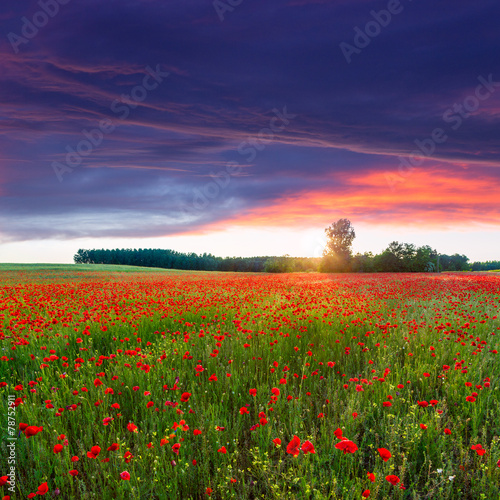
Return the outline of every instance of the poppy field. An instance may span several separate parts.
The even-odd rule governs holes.
[[[0,498],[125,499],[429,499],[498,499],[500,487],[500,276],[492,274],[287,274],[279,275],[181,272],[115,272],[72,268],[0,270],[0,377],[2,444],[0,479]]]

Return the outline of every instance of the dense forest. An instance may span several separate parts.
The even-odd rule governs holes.
[[[261,272],[267,270],[269,257],[253,257],[249,258],[235,257],[221,258],[208,253],[201,254],[177,252],[173,250],[155,249],[120,249],[108,250],[104,249],[92,250],[86,250],[80,249],[74,257],[74,263],[79,264],[114,264],[186,270],[221,271],[244,272]]]
[[[182,253],[173,250],[155,249],[98,249],[88,250],[80,249],[74,257],[75,264],[114,264],[187,270],[245,272],[310,272],[314,271],[327,272],[434,272],[438,270],[438,253],[428,246],[417,247],[411,244],[393,242],[382,253],[374,255],[370,253],[358,254],[344,258],[341,262],[330,254],[319,258],[300,258],[287,256],[275,257],[217,257],[211,254]],[[439,271],[472,271],[500,269],[500,261],[476,262],[471,264],[465,255],[447,255],[439,254]]]
[[[496,260],[498,261],[475,262],[474,261],[469,268],[473,271],[481,271],[500,270],[500,260]]]

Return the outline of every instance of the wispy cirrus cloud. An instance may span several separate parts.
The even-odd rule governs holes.
[[[352,64],[347,66],[337,45],[352,36],[352,27],[367,21],[370,11],[386,7],[378,1],[336,2],[289,0],[244,2],[221,24],[208,1],[192,0],[174,4],[157,0],[127,0],[116,4],[92,0],[68,3],[46,28],[15,54],[5,36],[0,41],[1,72],[0,77],[0,203],[3,238],[14,239],[115,235],[132,237],[183,233],[239,222],[264,225],[280,219],[289,224],[312,224],[321,217],[330,220],[336,213],[403,224],[478,223],[493,224],[497,214],[491,192],[499,188],[500,144],[500,87],[410,176],[398,185],[398,194],[388,192],[385,172],[397,169],[398,156],[412,154],[416,140],[422,140],[443,123],[443,114],[474,91],[478,75],[492,75],[493,81],[500,81],[500,67],[497,56],[500,45],[496,20],[500,10],[498,3],[490,0],[475,4],[462,0],[455,2],[452,14],[447,6],[426,0],[404,6],[409,10],[388,26]],[[298,115],[253,161],[244,161],[244,172],[196,218],[184,219],[178,205],[192,200],[193,192],[229,162],[243,160],[237,149],[242,142],[256,141],[258,132],[269,120],[273,107]],[[94,127],[103,119],[114,119],[120,126],[59,186],[50,164],[64,159],[66,145],[78,144],[83,130]],[[161,62],[170,78],[136,107],[124,121],[110,106],[142,81],[145,67]],[[23,0],[2,5],[0,27],[3,34],[19,29],[20,17],[32,15],[39,8],[34,1]]]

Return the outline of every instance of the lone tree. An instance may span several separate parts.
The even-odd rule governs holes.
[[[328,272],[346,270],[352,254],[351,249],[352,243],[355,237],[355,232],[351,222],[347,219],[340,219],[324,230],[328,239],[323,254],[323,270]]]

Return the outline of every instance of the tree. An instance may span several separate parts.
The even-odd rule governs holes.
[[[393,268],[390,272],[409,272],[416,271],[415,266],[415,260],[418,250],[414,244],[405,243],[401,243],[394,241],[389,244],[386,251],[392,253],[398,260],[392,260],[393,264]],[[384,266],[390,261],[386,258]]]
[[[79,249],[77,253],[75,254],[74,259],[75,264],[80,264],[91,263],[91,260],[89,256],[89,252],[88,251],[83,249]]]
[[[425,246],[418,247],[416,255],[414,259],[414,267],[413,271],[418,272],[431,272],[436,270],[437,268],[436,262],[437,258],[437,252],[428,245],[423,245]]]
[[[355,232],[351,222],[347,219],[340,219],[329,227],[325,229],[328,240],[323,255],[328,256],[335,257],[344,262],[348,262],[351,256],[351,246],[355,236]]]
[[[372,252],[366,252],[362,254],[358,253],[352,257],[351,262],[351,272],[374,272],[374,257]]]
[[[401,272],[401,262],[398,258],[393,252],[387,249],[380,254],[379,254],[374,257],[374,267],[375,271],[380,272]]]
[[[287,254],[281,257],[274,257],[270,258],[265,262],[264,267],[264,272],[271,273],[289,273],[294,271],[293,259]]]

